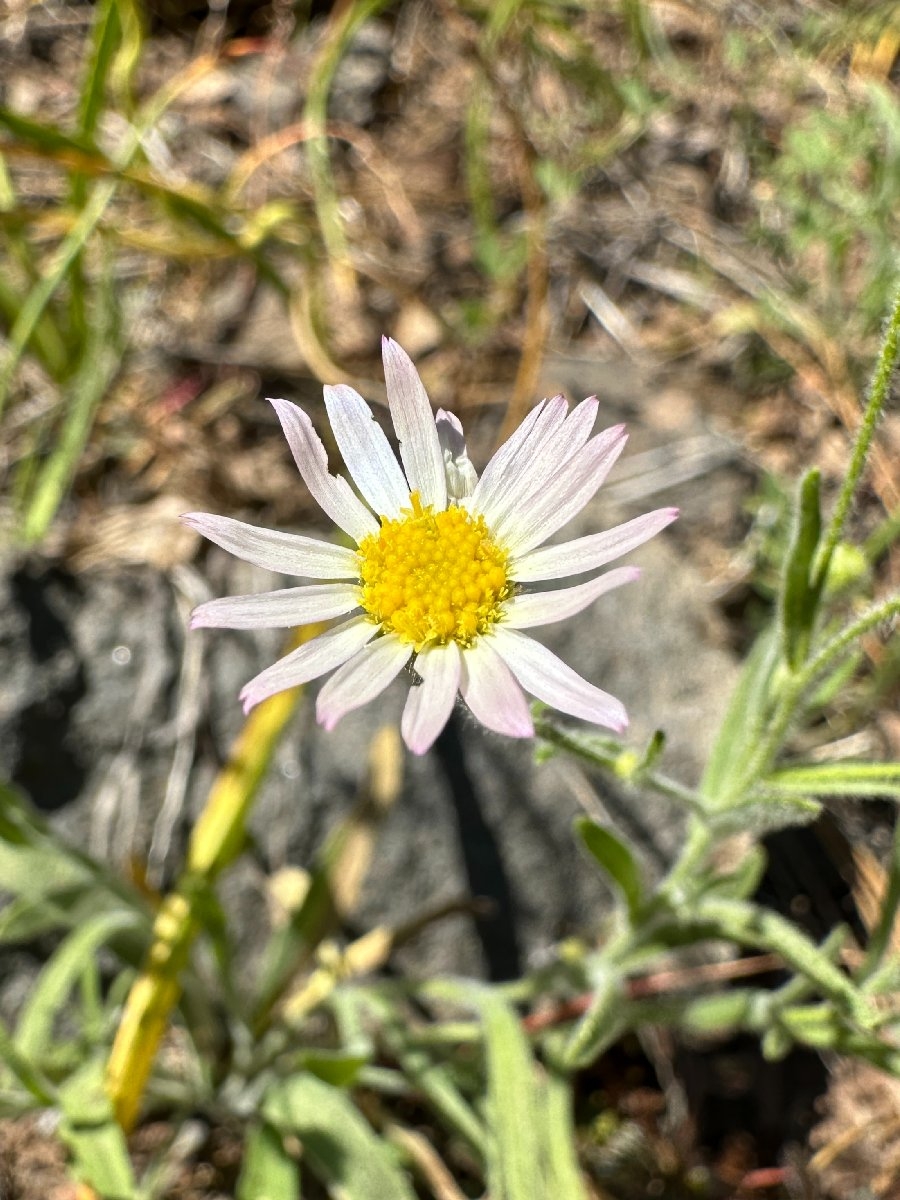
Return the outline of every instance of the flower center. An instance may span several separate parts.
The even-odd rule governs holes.
[[[360,543],[362,607],[387,630],[421,649],[428,643],[454,641],[466,646],[499,619],[502,601],[509,595],[505,553],[494,543],[481,516],[474,517],[463,508],[454,505],[439,513],[421,505],[418,493],[411,494],[411,505],[398,520],[384,519],[379,533],[369,535]]]

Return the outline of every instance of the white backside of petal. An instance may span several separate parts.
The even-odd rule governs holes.
[[[399,345],[390,338],[382,338],[382,347],[388,403],[399,444],[400,455],[410,489],[418,492],[422,505],[432,505],[436,511],[443,511],[447,505],[447,495],[443,456],[429,399],[413,363]]]
[[[471,511],[482,514],[492,530],[498,526],[504,515],[510,511],[518,490],[535,462],[539,461],[542,447],[562,425],[568,408],[567,402],[561,394],[537,405],[505,444],[498,449],[485,468],[469,504]]]
[[[483,637],[462,652],[462,669],[460,687],[464,700],[477,719],[490,730],[513,737],[532,737],[534,729],[526,697],[507,666],[487,638]]]
[[[561,711],[611,729],[621,733],[628,725],[627,713],[620,701],[586,681],[543,645],[525,635],[514,630],[498,626],[491,636],[498,651],[522,687],[545,703]]]
[[[562,578],[596,569],[640,546],[675,520],[679,514],[678,508],[662,508],[635,518],[611,529],[556,545],[530,551],[514,561],[510,567],[510,576],[516,583]]]
[[[447,722],[454,705],[459,685],[461,670],[460,650],[454,641],[446,645],[427,648],[419,653],[415,661],[415,668],[423,683],[410,689],[401,720],[401,730],[404,741],[413,753],[422,754],[429,749]]]
[[[526,629],[566,619],[582,611],[602,595],[638,578],[641,571],[635,567],[622,567],[609,572],[585,583],[567,588],[550,590],[538,593],[515,596],[504,604],[503,626],[508,628]]]
[[[298,468],[312,496],[323,510],[336,524],[359,543],[368,535],[379,531],[378,521],[355,494],[345,478],[329,474],[325,448],[305,413],[289,401],[271,399]]]
[[[512,554],[520,556],[544,541],[571,519],[588,503],[602,484],[624,448],[627,437],[621,425],[601,432],[578,452],[560,472],[548,481],[541,495],[512,512],[494,532]]]
[[[240,694],[245,714],[263,700],[283,690],[306,683],[340,666],[356,653],[374,637],[379,627],[362,615],[334,627],[288,654],[253,678],[245,685]]]
[[[251,595],[226,597],[209,601],[195,608],[191,616],[191,628],[215,627],[240,629],[263,628],[290,628],[343,615],[360,606],[359,586],[347,583],[311,585]]]
[[[250,563],[276,572],[304,577],[338,580],[359,578],[360,561],[355,552],[347,548],[304,536],[260,528],[230,518],[203,513],[186,513],[180,519],[183,523],[232,554]]]
[[[396,519],[402,508],[410,506],[410,491],[402,471],[383,431],[376,421],[368,404],[354,389],[346,385],[324,387],[325,405],[336,441],[349,473],[364,498],[377,515]]]
[[[478,483],[473,498],[473,508],[488,498],[519,453],[546,409],[548,401],[543,399],[529,412],[523,421],[508,439],[496,451],[487,464]]]
[[[539,498],[548,484],[552,482],[586,444],[593,428],[599,403],[596,397],[589,397],[576,406],[561,424],[541,440],[526,467],[517,473],[503,511],[505,514],[527,505],[535,498]]]
[[[387,634],[371,642],[340,667],[323,686],[317,699],[317,720],[328,730],[333,729],[340,719],[349,712],[365,704],[383,691],[403,668],[412,656],[412,646],[391,634]]]
[[[435,422],[442,451],[449,500],[456,501],[464,499],[472,494],[478,480],[477,473],[468,456],[462,425],[456,415],[440,408],[435,415]]]

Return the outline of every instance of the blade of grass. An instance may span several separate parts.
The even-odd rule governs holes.
[[[48,302],[66,277],[72,265],[79,256],[116,190],[117,181],[107,181],[97,186],[72,229],[56,251],[46,273],[28,295],[10,333],[6,360],[0,372],[0,416],[1,418],[16,369],[33,335]]]
[[[27,298],[10,334],[6,361],[0,369],[0,418],[3,412],[17,366],[49,301],[65,279],[116,192],[120,179],[101,180],[95,187],[73,227],[58,248],[46,270]],[[119,169],[124,170],[130,165],[143,140],[169,106],[185,91],[215,68],[219,61],[219,55],[202,55],[162,86],[145,104],[125,140],[119,159]],[[7,110],[0,110],[0,121],[14,132],[40,143],[44,149],[68,150],[75,140],[78,150],[90,155],[94,153],[93,147],[56,131],[18,117]]]
[[[341,221],[338,198],[331,170],[326,126],[328,99],[335,73],[353,37],[362,24],[388,6],[391,0],[356,0],[352,3],[334,6],[322,47],[311,70],[303,119],[310,131],[307,150],[317,218],[327,254],[335,269],[335,281],[349,296],[355,292],[355,278]]]
[[[88,324],[81,363],[71,388],[60,433],[47,460],[41,467],[30,498],[26,503],[22,529],[23,540],[27,546],[39,542],[45,535],[73,478],[90,433],[96,411],[120,366],[121,350],[114,328],[115,313],[112,276],[108,270],[105,286],[97,286],[99,311],[96,319]]]
[[[96,10],[91,50],[88,59],[78,107],[77,122],[80,138],[92,143],[105,96],[107,77],[113,57],[119,44],[121,31],[116,0],[102,0]],[[68,312],[71,332],[78,345],[83,345],[88,331],[85,312],[86,300],[86,284],[82,257],[79,253],[72,262],[70,273],[70,290]],[[71,207],[77,211],[82,210],[87,200],[89,180],[82,172],[72,171],[70,178],[69,194]]]

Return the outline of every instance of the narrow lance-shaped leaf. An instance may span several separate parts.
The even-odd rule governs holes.
[[[287,1152],[282,1135],[269,1124],[262,1123],[252,1127],[246,1138],[242,1165],[236,1193],[237,1200],[299,1200],[300,1192],[299,1163]]]
[[[392,1153],[366,1122],[346,1092],[327,1084],[311,1075],[299,1074],[277,1082],[268,1089],[261,1106],[262,1115],[274,1128],[298,1137],[303,1147],[304,1159],[335,1200],[415,1200],[415,1194],[405,1174],[394,1160]]]
[[[543,1081],[541,1101],[542,1129],[546,1139],[547,1181],[547,1195],[555,1197],[563,1197],[567,1200],[586,1200],[586,1193],[577,1157],[573,1112],[573,1091],[569,1076],[551,1070]]]
[[[91,1060],[67,1079],[60,1089],[60,1105],[62,1112],[60,1135],[71,1151],[76,1175],[104,1200],[139,1200],[139,1192],[133,1173],[124,1133],[114,1118],[112,1105],[103,1087],[103,1068],[100,1060]]]
[[[631,919],[637,919],[643,903],[643,889],[639,867],[628,846],[610,831],[586,817],[579,817],[575,823],[576,830],[588,851],[610,879],[626,903]]]
[[[771,627],[759,636],[745,664],[713,746],[700,787],[701,792],[715,808],[726,808],[741,789],[744,775],[771,709],[770,683],[778,660],[778,646],[774,631]]]
[[[514,1010],[496,994],[486,992],[480,1003],[484,1024],[488,1079],[489,1114],[492,1137],[489,1159],[489,1192],[497,1200],[546,1200],[539,1139],[535,1136],[539,1118],[535,1063],[520,1022]]]
[[[796,670],[807,657],[822,585],[820,581],[813,582],[813,566],[821,533],[820,488],[820,472],[812,468],[801,480],[798,496],[794,527],[786,556],[780,607],[781,633],[784,657],[791,669]]]
[[[852,761],[808,764],[788,767],[774,772],[767,777],[765,784],[778,793],[786,795],[853,796],[864,798],[888,797],[900,799],[900,763],[877,763]]]
[[[41,973],[20,1016],[15,1036],[16,1045],[23,1054],[31,1056],[39,1054],[49,1048],[55,1017],[66,1002],[73,986],[83,969],[84,962],[117,933],[138,927],[141,922],[137,914],[127,910],[118,910],[99,914],[88,920],[68,936],[57,949]]]
[[[727,809],[714,813],[711,818],[711,827],[719,838],[739,833],[752,833],[760,837],[785,828],[809,824],[817,818],[823,806],[807,794],[790,794],[767,786],[754,789],[745,800]]]

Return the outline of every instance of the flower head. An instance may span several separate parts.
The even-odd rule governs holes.
[[[562,395],[540,402],[488,463],[480,479],[469,460],[459,419],[440,409],[435,415],[411,359],[387,337],[383,349],[389,407],[399,443],[399,462],[366,402],[350,386],[325,387],[325,403],[334,436],[359,496],[344,477],[329,474],[325,449],[305,412],[287,401],[272,400],[300,473],[320,508],[356,543],[353,549],[303,536],[271,531],[210,514],[188,513],[182,521],[238,557],[280,573],[324,581],[257,595],[229,597],[201,604],[192,614],[192,627],[276,628],[344,618],[258,675],[240,693],[246,711],[274,693],[334,672],[318,693],[317,717],[330,730],[348,712],[376,697],[408,665],[416,674],[402,715],[402,736],[412,751],[423,754],[444,727],[459,693],[473,714],[489,729],[515,737],[532,736],[533,727],[525,692],[566,713],[621,732],[628,723],[622,703],[580,677],[548,649],[521,631],[572,616],[603,594],[638,577],[637,568],[621,567],[572,586],[534,591],[533,583],[587,574],[639,546],[675,519],[677,509],[662,508],[606,531],[549,546],[541,546],[590,501],[622,451],[626,438],[622,425],[591,435],[598,401],[590,397],[570,411]]]

